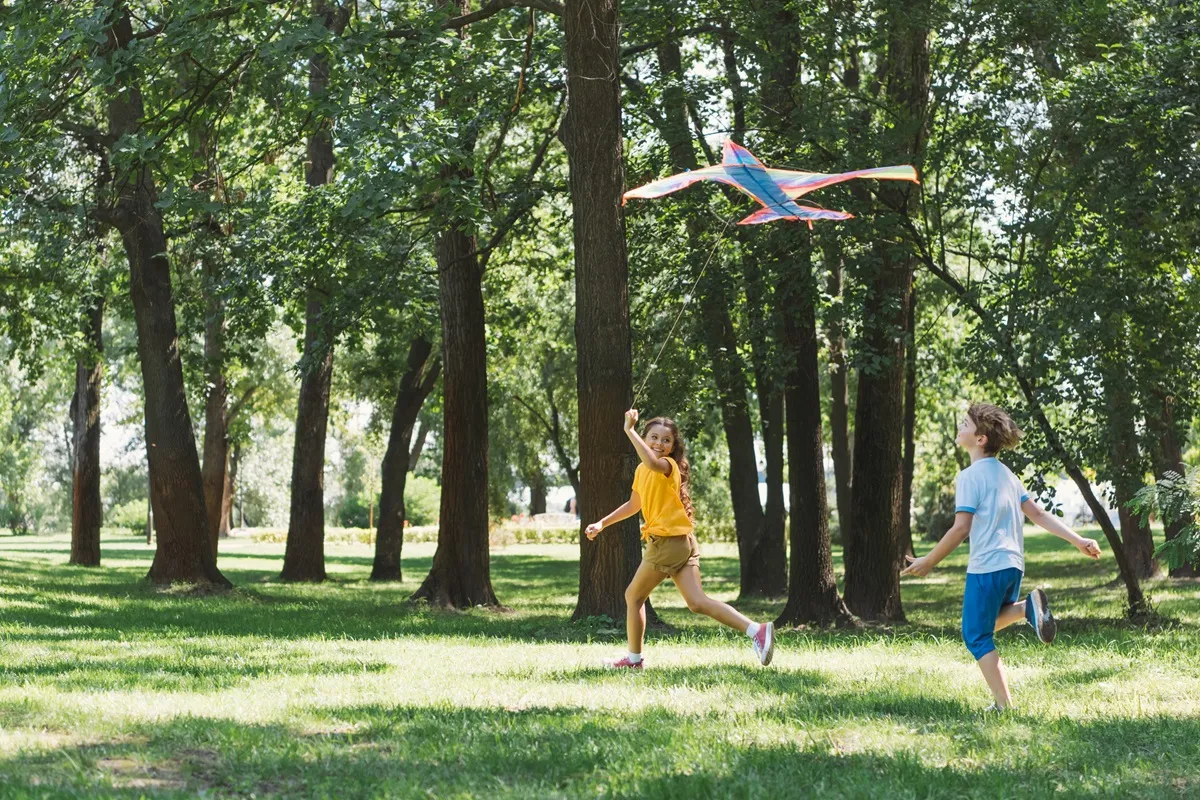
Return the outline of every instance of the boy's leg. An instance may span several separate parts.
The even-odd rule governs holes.
[[[996,708],[1001,709],[1009,708],[1011,701],[1006,673],[997,651],[993,650],[980,658],[977,662],[985,680],[994,697]]]
[[[625,592],[625,598],[627,606],[627,634],[629,653],[641,654],[643,644],[646,622],[644,606],[652,591],[668,576],[643,560]]]
[[[1024,620],[1026,615],[1026,602],[1018,602],[1003,605],[998,615],[994,630],[998,631],[1015,623]]]

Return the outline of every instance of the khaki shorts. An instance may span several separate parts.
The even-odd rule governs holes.
[[[643,561],[659,571],[672,576],[688,566],[698,566],[700,554],[694,534],[661,537],[653,535],[649,536],[644,552]]]

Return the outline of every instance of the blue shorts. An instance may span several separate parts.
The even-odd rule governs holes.
[[[994,639],[995,625],[1002,606],[1018,602],[1023,574],[1022,570],[1013,567],[997,571],[985,573],[967,573],[962,612],[962,635],[967,648],[977,660],[995,650]]]

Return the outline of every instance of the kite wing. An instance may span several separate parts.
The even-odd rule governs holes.
[[[827,174],[775,169],[766,169],[767,173],[789,197],[793,199],[827,186],[858,178],[866,178],[878,180],[902,180],[919,183],[916,169],[908,165],[900,165],[852,171],[838,174]]]

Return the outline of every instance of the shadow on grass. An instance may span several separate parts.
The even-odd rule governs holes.
[[[1039,722],[1031,742],[1031,722],[1018,717],[985,719],[956,705],[924,704],[924,713],[903,714],[903,722],[924,721],[949,750],[945,766],[911,751],[886,751],[886,741],[865,753],[853,735],[824,725],[823,711],[798,709],[759,737],[754,725],[730,726],[730,717],[662,709],[640,712],[551,707],[481,708],[369,704],[310,710],[310,717],[297,725],[249,724],[227,719],[183,717],[130,725],[116,742],[19,752],[0,760],[0,784],[20,795],[44,796],[49,788],[89,796],[138,797],[151,780],[159,782],[155,796],[203,792],[212,797],[414,797],[418,796],[531,797],[777,798],[788,797],[1033,797],[1053,795],[1154,797],[1200,789],[1196,742],[1200,740],[1200,720],[1167,718]],[[830,696],[831,705],[893,716],[899,700],[884,690]],[[999,764],[980,763],[981,754],[1000,746],[1021,753],[998,756]]]

